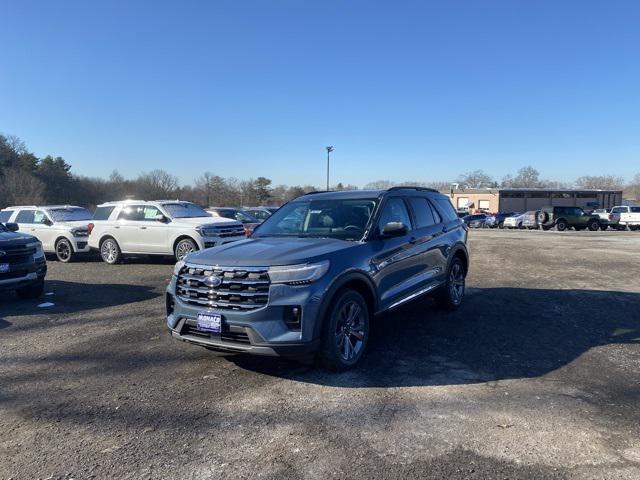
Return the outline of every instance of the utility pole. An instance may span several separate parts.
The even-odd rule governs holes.
[[[326,147],[327,153],[327,173],[326,186],[326,190],[329,191],[330,189],[330,179],[329,181],[330,173],[330,153],[334,150],[334,146],[328,146]]]

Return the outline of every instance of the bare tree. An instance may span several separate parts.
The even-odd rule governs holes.
[[[624,184],[624,179],[621,177],[613,175],[602,175],[600,176],[583,176],[577,179],[575,183],[579,188],[592,189],[621,189]]]
[[[531,166],[526,166],[519,169],[517,174],[515,177],[508,175],[503,178],[501,187],[514,188],[540,188],[544,186],[544,182],[540,180],[538,170],[537,170]]]
[[[174,196],[178,188],[179,184],[177,177],[163,170],[157,169],[150,172],[141,174],[136,181],[137,186],[136,187],[137,193],[141,194],[143,198],[149,200],[167,198]]]
[[[365,185],[364,187],[365,189],[378,190],[384,190],[392,187],[395,186],[395,183],[391,181],[387,180],[376,180],[378,181],[371,182]]]
[[[2,173],[4,178],[3,183],[3,187],[0,194],[0,204],[11,204],[15,205],[36,204],[42,203],[44,199],[45,185],[37,178],[28,172],[17,169],[5,169]]]
[[[497,187],[498,185],[496,181],[482,170],[474,170],[476,171],[467,172],[459,176],[457,180],[457,183],[468,188],[488,188]]]

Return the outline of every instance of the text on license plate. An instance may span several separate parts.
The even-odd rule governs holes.
[[[197,329],[203,331],[213,333],[221,333],[222,325],[222,319],[221,315],[217,314],[199,313],[197,320]]]
[[[9,272],[9,264],[7,263],[0,263],[0,273],[5,273]]]

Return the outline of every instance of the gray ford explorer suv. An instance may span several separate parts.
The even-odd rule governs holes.
[[[447,309],[456,309],[463,300],[469,260],[466,244],[467,228],[457,215],[448,198],[434,190],[408,187],[396,187],[383,191],[318,192],[305,195],[286,204],[259,226],[250,238],[190,254],[177,264],[166,292],[167,323],[172,337],[214,350],[269,355],[298,356],[316,355],[327,368],[340,371],[353,367],[361,358],[368,343],[370,322],[374,315],[393,309],[424,294],[433,293],[439,305]]]

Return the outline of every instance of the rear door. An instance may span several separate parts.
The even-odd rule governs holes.
[[[33,219],[32,232],[43,244],[44,250],[51,252],[55,250],[54,244],[57,238],[59,232],[56,232],[52,222],[43,210],[35,210]]]
[[[140,253],[138,246],[141,242],[140,238],[141,228],[144,225],[142,221],[144,214],[144,205],[126,205],[121,209],[114,227],[114,233],[116,233],[116,239],[122,251],[126,253]]]

